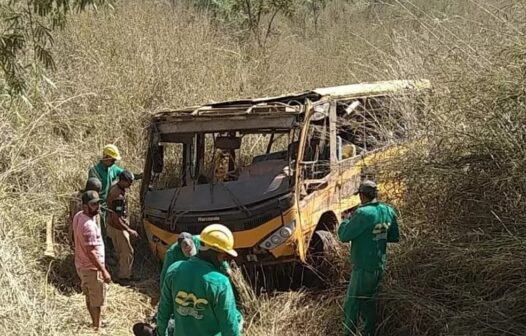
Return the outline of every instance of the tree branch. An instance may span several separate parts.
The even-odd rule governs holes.
[[[270,20],[269,21],[267,28],[267,29],[264,42],[266,44],[268,38],[269,38],[272,27],[273,22],[275,18],[278,13],[282,8],[282,6],[279,6],[273,13]]]

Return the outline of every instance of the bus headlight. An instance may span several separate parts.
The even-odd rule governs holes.
[[[274,233],[262,242],[259,246],[262,248],[269,250],[273,249],[285,242],[289,238],[291,237],[295,229],[296,224],[296,220],[293,220],[274,232]]]
[[[285,238],[289,238],[292,234],[292,230],[288,227],[284,227],[278,231],[281,237]]]

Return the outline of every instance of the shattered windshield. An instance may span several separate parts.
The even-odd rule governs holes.
[[[291,130],[286,132],[271,132],[251,133],[231,132],[195,134],[185,137],[185,142],[173,143],[161,143],[163,155],[153,160],[162,160],[162,170],[153,175],[148,199],[156,203],[158,208],[183,209],[187,211],[207,209],[216,210],[235,207],[247,213],[246,204],[254,203],[289,192],[293,182],[291,165],[294,161],[297,150],[298,131]],[[154,166],[159,166],[159,162],[154,162]]]

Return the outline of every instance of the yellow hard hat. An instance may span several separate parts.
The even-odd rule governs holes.
[[[121,157],[118,149],[115,145],[111,144],[107,145],[103,148],[103,155],[106,156],[110,157],[116,160],[121,160]]]
[[[213,249],[228,253],[232,256],[236,257],[238,256],[237,252],[233,249],[234,245],[234,238],[232,233],[226,226],[219,224],[211,224],[203,229],[199,236],[200,241],[207,245],[209,247]]]

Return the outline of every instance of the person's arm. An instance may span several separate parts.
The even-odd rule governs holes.
[[[352,216],[354,212],[358,209],[359,205],[358,203],[358,205],[354,206],[351,208],[342,212],[342,219],[346,219]]]
[[[238,318],[239,331],[241,335],[243,333],[244,325],[245,321],[241,313],[241,311],[240,313],[238,309],[238,315],[237,320]]]
[[[102,179],[100,175],[96,169],[96,165],[94,165],[90,167],[88,171],[88,179],[91,178],[97,178],[102,184]]]
[[[358,208],[351,216],[343,221],[338,229],[338,238],[343,242],[349,242],[355,239],[362,234],[367,227],[365,224],[366,215]]]
[[[115,168],[113,168],[115,172],[115,177],[117,178],[125,169],[115,164],[115,165],[112,166]]]
[[[117,165],[114,165],[115,176],[117,177],[125,170],[124,168]],[[132,173],[134,176],[134,180],[138,180],[142,179],[143,175],[143,173],[141,172],[136,173],[132,172]]]
[[[165,277],[169,267],[175,262],[175,255],[174,250],[179,247],[178,243],[176,242],[170,246],[166,252],[162,268],[160,275],[160,281],[161,287],[164,282]]]
[[[96,266],[97,270],[101,272],[104,280],[107,284],[111,282],[111,276],[104,265],[102,264],[97,255],[95,246],[91,246],[87,245],[86,247],[87,251],[87,255],[91,262]]]
[[[109,213],[110,219],[117,229],[124,231],[127,231],[131,236],[136,237],[138,236],[138,233],[134,230],[130,228],[127,222],[123,217],[119,215],[114,211],[110,209]]]
[[[400,238],[399,233],[399,228],[397,219],[397,215],[394,209],[390,209],[392,214],[392,221],[387,233],[387,242],[399,242]]]
[[[96,245],[97,243],[96,232],[85,227],[82,233],[87,252],[87,255],[92,264],[102,273],[104,281],[107,283],[111,282],[111,277],[105,266],[98,256],[96,252]]]
[[[228,262],[229,261],[224,260],[220,265],[220,272],[229,277],[231,276],[232,272],[230,265]]]
[[[115,225],[117,229],[128,232],[132,237],[137,238],[139,234],[134,230],[130,228],[126,220],[123,216],[119,208],[122,209],[124,198],[122,195],[119,195],[117,199],[113,200],[111,206],[109,213],[111,223]]]
[[[159,303],[159,307],[157,317],[157,336],[165,336],[170,316],[173,314],[173,300],[171,291],[172,273],[168,272],[167,276],[165,277],[164,281],[161,285],[161,294]]]
[[[228,282],[217,294],[217,299],[213,307],[214,313],[219,323],[219,328],[222,336],[241,336],[240,325],[240,321],[242,317],[236,306],[235,299],[231,285]]]

